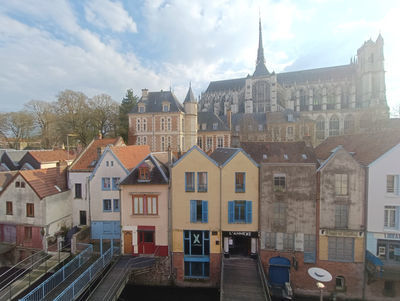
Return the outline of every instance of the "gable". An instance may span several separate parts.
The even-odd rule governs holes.
[[[195,145],[178,160],[173,164],[172,168],[175,168],[177,165],[181,165],[196,166],[196,169],[203,164],[217,167],[218,169],[218,163],[211,158],[203,151],[198,147]]]

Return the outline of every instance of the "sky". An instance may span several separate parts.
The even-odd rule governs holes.
[[[383,36],[385,61],[387,100],[390,108],[400,107],[400,1],[394,0],[334,0],[253,0],[167,0],[86,0],[82,1],[50,0],[26,0],[22,1],[0,1],[0,112],[20,111],[29,100],[55,101],[60,91],[67,89],[84,92],[89,98],[105,92],[119,103],[131,87],[139,97],[143,88],[155,91],[171,89],[182,102],[190,83],[197,97],[205,91],[210,81],[243,77],[254,72],[258,43],[258,20],[261,15],[264,52],[268,70],[277,72],[292,71],[348,64],[366,40],[375,40],[380,32]]]

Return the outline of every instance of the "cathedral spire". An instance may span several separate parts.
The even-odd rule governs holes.
[[[254,76],[262,76],[269,75],[269,71],[267,69],[265,65],[264,51],[263,49],[262,36],[261,17],[259,17],[259,42],[257,56],[256,65],[256,69],[253,75]]]

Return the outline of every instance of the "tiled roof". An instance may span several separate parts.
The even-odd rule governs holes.
[[[198,112],[198,118],[199,132],[204,131],[229,131],[229,129],[226,125],[222,120],[222,119],[217,116],[214,112]],[[202,124],[206,124],[206,129],[203,129]],[[214,124],[216,124],[216,128],[214,130]]]
[[[0,172],[0,195],[3,190],[18,172],[16,171],[8,171],[4,172]]]
[[[121,146],[111,147],[111,150],[117,157],[119,159],[126,169],[130,170],[137,166],[137,164],[141,162],[150,152],[150,147],[147,145],[132,145],[128,146]]]
[[[354,153],[354,158],[363,165],[368,165],[395,146],[400,143],[400,130],[388,130],[380,132],[361,134],[338,136],[329,137],[314,149],[318,159],[326,160],[338,145],[342,145],[345,150],[351,153]]]
[[[232,157],[239,149],[237,148],[217,148],[214,152],[209,155],[210,157],[220,165],[222,165]]]
[[[143,97],[140,98],[139,103],[145,104],[145,113],[152,112],[162,112],[162,106],[163,102],[168,102],[170,105],[169,112],[180,112],[184,111],[182,104],[178,100],[174,94],[170,91],[162,91],[158,92],[148,92],[147,100],[143,100]],[[138,106],[135,106],[131,112],[132,113],[138,113]]]
[[[305,142],[301,141],[302,142],[245,142],[241,143],[241,148],[246,152],[258,163],[318,163],[314,152],[312,148],[306,146]]]
[[[36,193],[40,199],[42,199],[48,196],[56,194],[62,192],[67,191],[67,170],[66,166],[64,167],[60,167],[44,169],[28,170],[19,171],[20,174]]]
[[[157,159],[157,157],[149,154],[144,160],[144,164],[148,166],[150,174],[149,181],[143,181],[139,180],[139,168],[137,167],[119,184],[123,185],[144,184],[168,184],[169,173],[167,165]],[[166,158],[162,154],[168,155],[168,153],[156,153],[158,157]],[[166,176],[167,180],[164,178],[163,174]]]
[[[68,151],[60,149],[61,150],[33,150],[29,151],[29,153],[37,162],[41,163],[62,161],[71,160],[75,159],[76,155],[72,152],[68,153]]]
[[[113,145],[115,146],[123,144],[123,141],[121,137],[116,138],[112,138],[93,140],[92,142],[82,153],[71,166],[70,171],[92,171],[94,168],[96,163],[99,158],[98,153],[98,149],[104,148],[108,145]]]

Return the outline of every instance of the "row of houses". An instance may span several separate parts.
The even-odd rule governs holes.
[[[96,139],[83,151],[69,168],[68,177],[62,177],[63,164],[46,170],[61,176],[50,179],[63,179],[64,183],[50,181],[43,170],[16,171],[12,176],[4,177],[0,199],[2,204],[0,213],[1,241],[9,241],[13,230],[17,233],[12,241],[36,247],[48,237],[55,234],[56,228],[62,224],[78,226],[90,225],[93,239],[121,239],[122,253],[134,255],[151,254],[171,257],[171,272],[178,285],[219,285],[222,256],[260,256],[267,274],[272,266],[283,275],[290,275],[290,281],[295,293],[308,295],[318,292],[315,283],[307,274],[309,267],[320,267],[330,272],[334,279],[326,285],[326,291],[340,297],[379,300],[398,296],[400,292],[400,228],[399,223],[400,193],[399,176],[400,134],[397,130],[378,133],[331,137],[314,149],[303,142],[243,142],[240,148],[218,148],[211,153],[205,153],[199,146],[194,146],[181,156],[171,152],[150,152],[149,146],[125,146],[121,139]],[[39,183],[47,183],[46,189],[33,185]],[[35,173],[35,177],[28,177],[23,173]],[[278,257],[280,263],[279,267],[273,265]],[[26,229],[34,226],[32,234]],[[17,239],[19,231],[24,235]],[[31,199],[34,204],[32,216]]]

